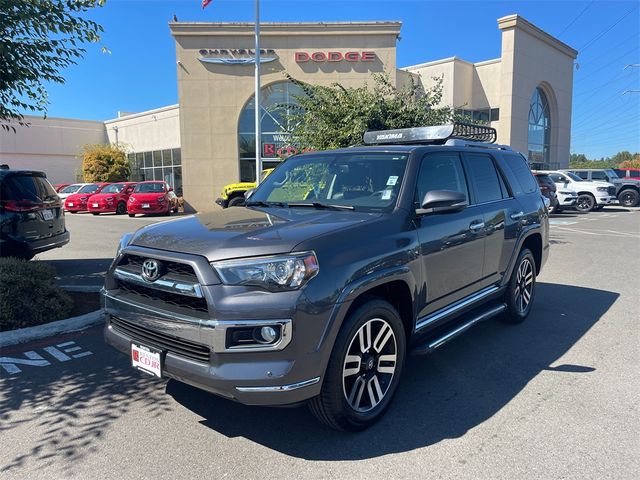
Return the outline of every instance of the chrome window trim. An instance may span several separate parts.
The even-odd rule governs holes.
[[[270,392],[283,392],[295,390],[316,384],[320,381],[320,377],[316,377],[311,379],[299,382],[292,384],[277,386],[248,387],[244,387],[236,386],[236,390],[243,392],[251,393]]]
[[[417,331],[443,318],[448,316],[465,307],[483,299],[499,290],[499,287],[495,286],[490,286],[471,295],[441,310],[432,313],[417,322],[415,329]]]
[[[164,277],[152,282],[145,280],[141,275],[127,271],[119,267],[114,270],[114,276],[116,279],[126,281],[149,288],[171,293],[198,298],[204,298],[204,295],[201,286],[198,284],[182,282],[168,279]]]

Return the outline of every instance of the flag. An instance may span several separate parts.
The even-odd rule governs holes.
[[[202,0],[202,9],[206,8],[213,0]]]

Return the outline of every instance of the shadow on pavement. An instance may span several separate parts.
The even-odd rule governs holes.
[[[72,259],[50,260],[40,260],[51,265],[56,269],[56,283],[60,285],[89,286],[102,286],[104,283],[104,277],[113,259],[114,258],[94,258],[90,259]],[[115,254],[115,248],[114,251],[109,253]]]
[[[104,343],[98,327],[72,337],[86,349],[94,353],[85,360],[70,361],[56,366],[33,370],[23,375],[9,375],[0,367],[0,438],[10,430],[27,424],[33,431],[32,436],[25,437],[24,442],[28,449],[11,459],[3,445],[0,456],[0,479],[5,472],[15,472],[28,465],[44,469],[55,465],[61,470],[72,469],[75,463],[87,455],[97,452],[102,438],[114,422],[131,411],[144,410],[146,418],[154,418],[169,410],[173,400],[164,393],[164,380],[154,379],[131,369],[128,359],[124,356],[104,348]],[[14,347],[2,348],[2,355],[15,355]],[[42,351],[37,344],[31,344],[33,350]]]
[[[167,392],[178,402],[204,419],[200,423],[228,437],[242,437],[288,455],[311,460],[358,460],[407,451],[437,443],[444,439],[460,437],[501,410],[534,378],[544,370],[556,375],[587,375],[594,370],[593,366],[571,365],[551,366],[566,352],[606,313],[620,295],[607,291],[544,283],[539,283],[534,311],[525,323],[513,326],[491,321],[481,324],[428,357],[410,358],[395,399],[386,415],[371,429],[355,434],[335,432],[319,424],[305,408],[269,408],[249,407],[217,397],[173,380],[167,384]]]

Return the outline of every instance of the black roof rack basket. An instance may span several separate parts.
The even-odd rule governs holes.
[[[453,125],[453,131],[449,138],[455,138],[465,140],[476,141],[490,143],[495,143],[497,139],[497,134],[496,129],[487,126],[455,122]]]
[[[455,122],[451,124],[443,125],[376,131],[369,131],[364,134],[364,144],[443,144],[450,139],[458,139],[479,142],[494,143],[497,139],[497,133],[494,128],[482,125]]]

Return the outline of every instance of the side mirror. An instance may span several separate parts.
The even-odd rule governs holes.
[[[456,212],[464,210],[468,205],[466,195],[458,191],[446,190],[434,190],[427,192],[423,200],[421,208],[416,209],[416,214],[420,215],[432,213],[435,214],[441,213]]]
[[[254,188],[252,189],[248,189],[250,190],[245,191],[244,196],[245,200],[247,200],[252,196],[256,189]]]

